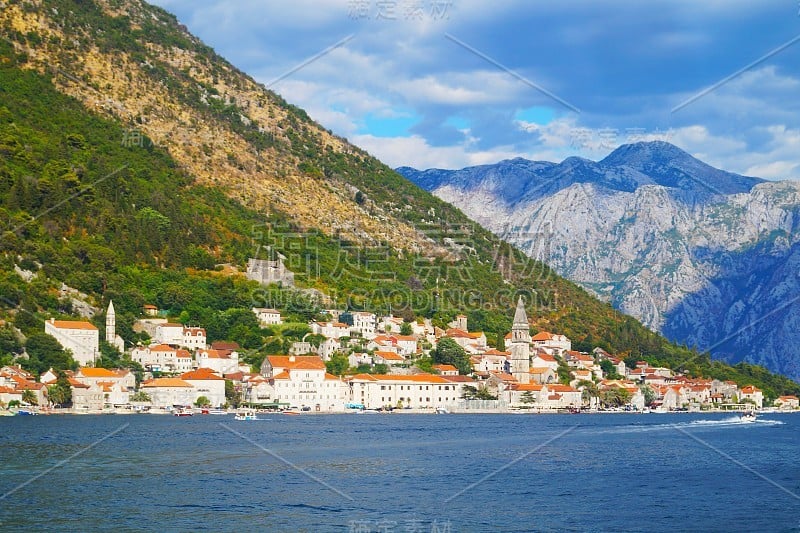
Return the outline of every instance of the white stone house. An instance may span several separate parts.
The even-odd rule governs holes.
[[[800,406],[800,400],[797,396],[791,395],[785,395],[781,396],[775,400],[774,405],[782,409],[798,409]]]
[[[763,407],[763,392],[759,389],[751,385],[749,385],[742,388],[740,392],[740,402],[747,400],[752,401],[755,405],[759,409]]]
[[[542,399],[546,407],[553,409],[574,408],[579,408],[582,404],[582,392],[568,385],[554,384],[543,385],[546,391],[546,395]]]
[[[193,405],[199,395],[197,393],[193,385],[179,378],[156,378],[142,383],[140,389],[150,396],[153,407],[164,407],[177,405],[182,406],[188,406]]]
[[[515,383],[505,389],[506,401],[509,405],[529,408],[542,407],[545,403],[543,396],[547,391],[541,383],[527,383],[525,384]],[[524,399],[529,399],[533,401],[526,403]]]
[[[274,309],[253,307],[252,310],[262,326],[279,325],[283,323],[280,311]]]
[[[502,352],[495,349],[489,349],[482,354],[472,355],[471,359],[474,371],[479,372],[505,372],[509,370],[508,360],[510,356],[510,352]]]
[[[319,356],[293,356],[271,355],[266,357],[262,369],[262,375],[268,379],[274,390],[274,401],[285,403],[298,407],[309,407],[315,411],[325,412],[340,411],[344,410],[346,384],[338,377],[327,373],[324,361]]]
[[[531,360],[531,366],[540,368],[545,367],[552,369],[556,373],[559,365],[557,360],[553,356],[546,353],[541,352],[537,352]]]
[[[350,326],[344,323],[338,322],[311,322],[310,326],[312,334],[319,335],[332,339],[339,339],[343,337],[349,337],[351,334]]]
[[[480,354],[485,352],[487,348],[487,340],[485,334],[482,332],[469,332],[456,328],[450,328],[445,332],[445,336],[452,339],[469,353],[476,354]]]
[[[352,352],[348,357],[349,366],[354,368],[360,365],[364,364],[371,365],[373,360],[371,356],[367,353]]]
[[[140,347],[134,348],[131,352],[131,359],[139,363],[148,370],[161,372],[180,373],[192,370],[193,366],[193,359],[191,353],[186,350],[181,348],[177,348],[164,344],[157,344],[146,347]]]
[[[341,350],[342,346],[339,339],[328,338],[319,345],[317,351],[321,358],[326,361],[330,360],[333,354]]]
[[[200,397],[204,396],[208,398],[211,406],[221,406],[226,404],[225,389],[225,379],[207,368],[198,368],[198,369],[181,375],[180,379],[192,385],[195,391],[195,400]]]
[[[551,355],[560,355],[565,352],[572,350],[570,339],[563,335],[559,334],[555,334],[548,332],[539,332],[531,338],[532,343],[535,348],[539,348],[544,350]]]
[[[239,369],[239,354],[235,350],[228,353],[224,353],[214,349],[199,349],[196,353],[196,359],[197,367],[201,369],[205,368],[213,371],[220,375],[237,372]]]
[[[184,326],[181,324],[166,322],[156,325],[155,332],[153,339],[156,343],[177,346],[183,346],[184,338]]]
[[[389,367],[402,365],[406,363],[405,359],[402,355],[389,351],[375,351],[373,357],[373,364],[381,364],[389,366]]]
[[[99,354],[99,329],[87,321],[57,320],[52,318],[45,322],[44,332],[54,337],[64,349],[72,352],[73,359],[83,366],[94,363]]]
[[[202,349],[207,347],[207,338],[205,329],[198,327],[185,327],[183,330],[183,337],[182,346],[190,350]]]
[[[469,382],[460,381],[450,381],[447,377],[429,374],[403,375],[386,375],[358,374],[348,379],[348,391],[350,403],[362,404],[369,409],[384,407],[409,407],[420,409],[431,409],[439,407],[451,408],[456,407],[461,398],[463,386]]]
[[[102,410],[105,402],[104,392],[102,387],[95,383],[90,385],[76,381],[71,381],[72,404],[74,410],[81,411],[98,411]]]
[[[103,368],[83,367],[74,373],[72,377],[78,381],[90,385],[94,383],[119,383],[123,389],[129,390],[133,390],[136,385],[135,375],[129,370],[125,369],[112,370]]]
[[[377,318],[374,313],[366,312],[352,312],[353,324],[352,329],[360,333],[365,338],[369,339],[375,336],[376,332],[376,326]]]

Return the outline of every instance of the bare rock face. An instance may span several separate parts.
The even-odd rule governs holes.
[[[749,361],[796,378],[800,378],[800,353],[795,348],[800,342],[800,184],[792,181],[770,182],[713,169],[666,142],[626,144],[598,163],[572,157],[559,164],[515,160],[457,171],[399,169],[405,176],[435,193],[530,255],[546,261],[560,274],[577,282],[622,310],[676,341],[707,350],[731,362]]]

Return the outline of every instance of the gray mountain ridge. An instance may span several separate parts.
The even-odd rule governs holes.
[[[464,211],[468,216],[613,304],[673,340],[710,351],[716,357],[732,362],[746,360],[798,379],[800,374],[800,283],[800,184],[790,181],[774,182],[727,172],[711,167],[671,144],[661,141],[623,145],[599,162],[573,157],[558,163],[514,159],[460,170],[397,168],[402,175]]]

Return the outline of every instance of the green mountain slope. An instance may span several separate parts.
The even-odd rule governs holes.
[[[757,384],[770,395],[800,391],[799,385],[745,364],[729,367],[671,344],[470,222],[462,213],[418,188],[364,152],[331,135],[305,115],[236,70],[183,30],[171,15],[140,2],[65,2],[11,2],[0,16],[0,288],[3,318],[26,335],[40,330],[44,317],[75,314],[74,306],[60,290],[62,283],[86,293],[96,308],[115,300],[118,328],[129,343],[138,338],[128,327],[145,303],[154,303],[185,323],[205,324],[212,339],[232,339],[253,350],[251,360],[286,347],[278,332],[259,329],[248,309],[254,305],[277,306],[301,323],[317,315],[320,307],[304,293],[260,287],[218,264],[229,263],[243,270],[248,257],[284,253],[300,287],[321,290],[336,305],[433,318],[441,325],[460,311],[469,315],[471,329],[484,329],[493,343],[508,331],[516,295],[525,294],[534,328],[565,332],[580,350],[600,346],[609,351],[705,375]],[[14,270],[15,266],[38,273],[29,284]],[[13,343],[0,344],[6,359]]]

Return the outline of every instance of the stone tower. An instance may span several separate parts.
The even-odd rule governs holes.
[[[530,383],[530,353],[531,339],[528,320],[522,296],[520,296],[517,305],[512,326],[510,346],[511,358],[511,374],[516,378],[519,383]]]
[[[113,301],[110,301],[107,310],[106,318],[105,339],[108,343],[113,345],[115,342],[116,333],[115,328],[116,323],[115,312],[113,305]]]
[[[120,353],[124,353],[124,341],[120,336],[116,334],[116,321],[115,310],[113,305],[113,301],[110,301],[107,310],[106,316],[105,339],[107,342],[118,349]]]

